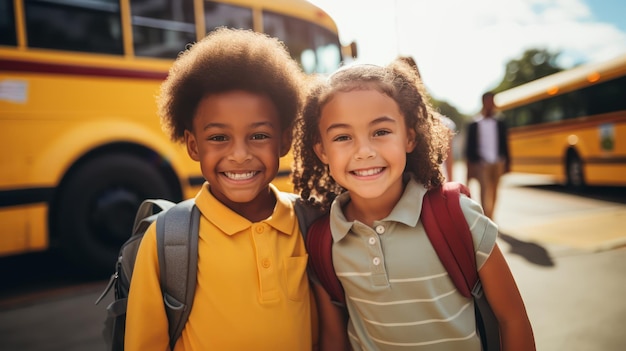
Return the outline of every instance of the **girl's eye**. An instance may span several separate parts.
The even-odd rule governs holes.
[[[391,131],[387,130],[378,130],[374,132],[374,136],[383,136],[391,133]]]
[[[224,135],[212,135],[208,137],[207,140],[211,141],[215,141],[220,142],[228,140],[226,139],[228,138]]]
[[[266,134],[258,133],[253,135],[252,135],[251,139],[254,140],[262,140],[270,138],[270,136]]]

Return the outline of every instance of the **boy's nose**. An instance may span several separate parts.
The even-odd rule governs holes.
[[[242,163],[252,158],[251,153],[250,155],[249,149],[246,143],[241,142],[234,145],[229,158],[234,161],[240,163]]]

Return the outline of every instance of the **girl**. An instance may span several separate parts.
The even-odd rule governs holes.
[[[353,350],[481,350],[480,339],[476,332],[473,300],[462,296],[456,289],[429,241],[419,220],[423,196],[429,188],[440,186],[444,180],[439,165],[443,160],[451,133],[433,114],[422,85],[414,70],[404,62],[397,61],[386,67],[359,65],[343,68],[312,89],[301,118],[296,126],[295,162],[293,179],[296,191],[309,203],[330,209],[334,268],[344,288],[349,318],[346,323],[341,309],[330,302],[330,297],[319,284],[315,285],[321,324],[321,349],[346,349],[350,344]],[[460,203],[473,236],[477,265],[485,293],[499,321],[503,350],[535,350],[533,333],[518,289],[496,241],[498,229],[483,213],[481,207],[469,197],[461,196]]]

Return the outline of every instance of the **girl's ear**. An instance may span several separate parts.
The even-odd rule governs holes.
[[[416,132],[413,128],[407,130],[407,136],[406,153],[411,153],[414,149],[416,146]]]
[[[284,156],[288,153],[291,148],[292,140],[292,133],[291,129],[287,129],[282,132],[281,140],[280,153],[280,157]]]
[[[185,142],[187,149],[187,151],[191,159],[195,161],[200,161],[200,158],[197,143],[194,134],[188,130],[185,130],[184,135]]]
[[[314,144],[314,151],[317,156],[324,164],[328,164],[328,159],[323,146],[321,142],[318,142]]]

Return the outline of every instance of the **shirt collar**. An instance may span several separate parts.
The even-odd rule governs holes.
[[[229,236],[246,230],[251,227],[253,223],[235,212],[216,199],[210,192],[208,182],[205,182],[195,199],[197,206],[204,217],[215,225],[220,230]],[[274,194],[277,200],[274,210],[271,216],[261,221],[272,227],[281,233],[291,235],[297,228],[297,223],[292,200],[287,194],[280,191],[272,184],[269,184],[270,189]]]
[[[422,206],[423,198],[427,191],[423,184],[416,182],[411,175],[406,185],[402,196],[391,212],[387,217],[380,220],[381,222],[388,221],[399,222],[411,227],[415,227],[419,220]],[[343,212],[342,207],[350,201],[350,197],[349,192],[344,192],[337,197],[331,206],[330,215],[333,220],[331,222],[331,231],[334,242],[338,242],[344,238],[351,229],[354,223],[347,220]]]

